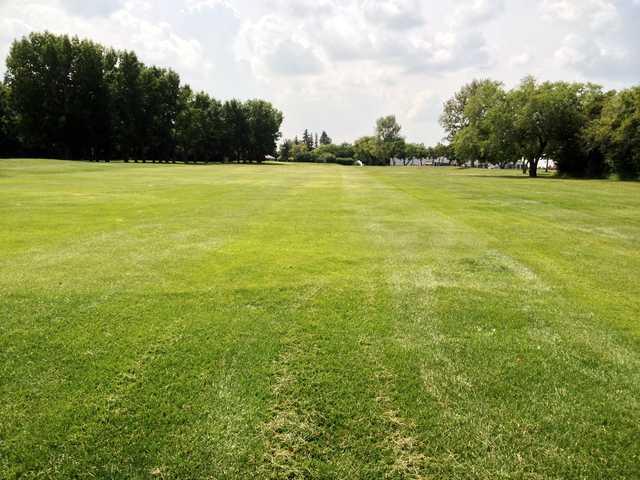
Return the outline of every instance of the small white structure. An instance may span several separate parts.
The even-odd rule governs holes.
[[[390,165],[393,166],[416,166],[416,167],[425,165],[424,164],[425,159],[410,159],[392,158],[390,161]]]
[[[438,157],[440,158],[410,159],[406,159],[394,158],[390,159],[390,166],[418,167],[431,166],[435,167],[438,166],[447,166],[451,165],[451,161],[445,157]]]
[[[355,166],[362,167],[364,166],[363,162],[359,160],[358,160],[355,162]]]

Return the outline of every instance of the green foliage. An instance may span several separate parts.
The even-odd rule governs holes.
[[[184,87],[181,93],[181,106],[176,125],[177,149],[178,158],[185,162],[195,162],[199,161],[207,163],[224,160],[225,150],[224,121],[222,117],[222,104],[204,92],[193,94],[190,88]]]
[[[46,33],[33,33],[14,42],[7,60],[6,88],[2,90],[2,97],[9,95],[16,135],[23,139],[22,153],[26,154],[83,159],[120,159],[204,161],[263,161],[266,155],[274,155],[283,115],[268,102],[253,100],[244,103],[234,99],[222,104],[202,93],[194,95],[189,88],[182,87],[179,76],[171,70],[145,66],[133,52],[108,50],[93,42]],[[11,124],[2,113],[2,125]],[[3,99],[0,106],[5,111]]]
[[[354,149],[352,144],[348,143],[345,142],[338,145],[336,150],[337,151],[333,152],[337,157],[348,158],[354,158],[355,154]]]
[[[308,163],[338,163],[346,165],[353,165],[354,149],[352,145],[347,143],[336,145],[331,143],[325,144],[321,144],[316,148],[310,150],[306,143],[301,142],[296,143],[296,139],[292,140],[287,139],[282,142],[279,149],[278,155],[279,161],[294,161]]]
[[[278,160],[282,162],[288,162],[292,160],[291,155],[292,151],[293,143],[292,141],[287,139],[283,141],[278,150]]]
[[[592,135],[595,126],[599,120],[605,103],[616,93],[612,91],[604,93],[600,86],[591,84],[583,84],[578,92],[578,100],[580,104],[580,110],[582,117],[579,128],[565,141],[557,155],[556,161],[560,175],[575,177],[603,178],[609,175],[612,170],[607,163],[604,152],[604,144],[595,140]]]
[[[400,135],[401,127],[397,122],[395,116],[391,115],[377,119],[375,134],[374,136],[366,136],[356,140],[353,145],[353,157],[367,165],[388,165],[391,158],[405,158],[405,152],[406,144],[404,138]]]
[[[332,140],[325,131],[322,131],[322,133],[319,140],[319,145],[328,145],[332,144]]]
[[[282,112],[274,108],[272,104],[263,100],[249,100],[245,105],[247,115],[249,134],[249,139],[247,147],[248,154],[247,158],[260,163],[264,160],[267,155],[272,156],[276,156],[276,144],[281,135],[280,128],[284,118]]]
[[[539,84],[531,77],[527,77],[512,94],[516,114],[514,122],[517,133],[517,153],[528,161],[530,176],[537,177],[537,164],[543,158],[557,158],[568,140],[578,135],[583,125],[578,94],[581,85],[562,82],[547,82]]]
[[[336,163],[336,161],[337,157],[332,153],[328,152],[316,153],[316,151],[314,151],[314,155],[317,163]]]
[[[523,158],[526,162],[531,176],[537,176],[537,165],[542,158],[553,159],[562,175],[599,177],[607,175],[608,171],[604,158],[604,147],[597,123],[611,93],[604,93],[599,85],[557,82],[538,83],[533,77],[527,77],[513,90],[505,92],[500,83],[489,80],[476,80],[465,86],[447,102],[440,120],[447,132],[456,156],[460,161],[473,164],[477,161],[496,164],[502,167]]]
[[[80,157],[90,158],[106,148],[105,138],[109,138],[108,94],[104,65],[105,54],[102,47],[91,42],[47,33],[34,33],[13,43],[7,61],[6,81],[10,88],[13,104],[19,121],[18,126],[26,148],[31,152],[69,158]]]
[[[139,140],[144,137],[143,131],[145,122],[143,107],[145,93],[142,87],[141,77],[144,66],[133,52],[116,52],[112,51],[107,54],[106,60],[107,66],[106,72],[110,93],[110,105],[112,134],[111,157],[125,159],[143,159],[144,144]]]
[[[17,123],[17,118],[11,104],[11,95],[8,86],[0,81],[0,158],[15,155],[20,149],[20,142],[18,138]]]
[[[306,147],[308,151],[312,151],[314,149],[314,145],[313,136],[306,128],[303,133],[302,140],[302,142]]]
[[[385,117],[379,118],[376,122],[376,135],[379,140],[384,143],[391,143],[399,140],[403,137],[400,136],[401,126],[397,122],[395,115],[390,115]]]
[[[447,133],[447,137],[450,142],[453,142],[457,134],[462,130],[470,125],[469,113],[467,110],[467,105],[480,89],[485,88],[489,90],[496,88],[500,88],[502,84],[489,79],[481,80],[474,79],[472,82],[464,86],[450,99],[445,103],[443,111],[440,117],[440,123]]]
[[[298,159],[302,158],[306,161],[314,161],[309,159],[310,157],[305,156],[309,152],[306,144],[298,142],[296,144],[296,140],[294,140],[291,146],[290,151],[290,158],[294,161],[301,161]]]
[[[454,138],[452,144],[453,148],[457,155],[463,162],[468,161],[473,164],[484,152],[481,145],[480,134],[476,128],[469,126],[459,131]]]
[[[609,97],[605,103],[600,118],[593,123],[587,135],[592,141],[601,146],[608,161],[622,179],[635,179],[640,178],[640,87],[634,87]]]
[[[376,139],[378,143],[376,149],[378,157],[377,164],[389,164],[390,159],[396,157],[403,158],[404,154],[405,140],[400,134],[401,128],[394,115],[390,115],[378,119],[376,123]]]
[[[352,145],[348,143],[343,143],[338,145],[330,143],[328,144],[320,144],[316,151],[318,154],[325,153],[330,153],[337,157],[346,158],[354,158],[354,149]]]
[[[367,136],[359,138],[355,141],[353,146],[354,150],[354,158],[362,162],[366,165],[384,165],[388,164],[388,160],[385,162],[384,155],[381,150],[381,144],[377,138],[372,136]]]
[[[318,159],[313,153],[313,152],[306,150],[306,145],[304,149],[302,149],[298,150],[294,155],[294,160],[297,162],[309,163],[313,163],[317,161]]]
[[[349,166],[354,165],[355,160],[351,157],[338,157],[335,159],[335,163],[340,165]]]
[[[473,163],[476,161],[487,162],[496,147],[491,143],[495,138],[493,134],[495,130],[493,122],[497,116],[494,109],[499,107],[504,101],[505,93],[501,84],[489,80],[485,80],[468,85],[464,104],[463,115],[466,125],[453,136],[453,145],[456,155],[461,161]]]
[[[501,89],[496,91],[493,103],[489,103],[484,117],[480,123],[480,130],[484,136],[484,140],[482,143],[482,159],[486,162],[497,165],[501,168],[505,168],[510,163],[514,163],[518,157],[519,153],[517,149],[518,141],[518,132],[513,120],[515,117],[515,106],[512,97]],[[460,160],[460,155],[455,155]]]
[[[167,161],[174,156],[175,140],[175,133],[174,129],[179,111],[180,78],[175,72],[154,67],[143,69],[140,80],[143,93],[144,91],[142,106],[144,120],[142,124],[143,137],[139,141],[143,143],[142,158]]]
[[[401,158],[403,159],[405,164],[408,164],[415,160],[422,160],[428,158],[429,151],[423,144],[405,143]]]

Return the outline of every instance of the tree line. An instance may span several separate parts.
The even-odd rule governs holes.
[[[292,139],[284,139],[279,148],[278,160],[286,162],[293,162],[335,163],[346,165],[353,165],[355,161],[360,161],[366,165],[389,165],[392,159],[398,159],[407,164],[416,159],[424,159],[453,158],[453,152],[450,146],[440,143],[433,147],[426,147],[422,144],[407,142],[401,134],[401,127],[398,123],[395,116],[391,115],[377,119],[374,135],[361,137],[352,144],[347,142],[335,145],[324,130],[318,141],[314,141],[318,134],[310,134],[308,130],[304,131],[301,141],[297,136]]]
[[[31,34],[13,42],[7,60],[7,69],[4,81],[0,83],[0,156],[34,156],[94,160],[174,161],[191,162],[250,161],[261,162],[269,155],[275,155],[283,114],[268,102],[261,100],[240,101],[235,99],[222,102],[203,92],[195,92],[187,85],[183,85],[178,74],[172,70],[144,65],[132,51],[118,51],[87,40],[46,32]]]
[[[445,105],[440,119],[457,161],[472,163],[478,162],[491,163],[502,167],[519,159],[531,177],[537,176],[539,162],[544,159],[554,160],[560,175],[577,177],[605,177],[613,173],[624,179],[636,179],[640,177],[640,86],[621,91],[605,91],[601,86],[589,83],[539,82],[528,76],[514,89],[506,90],[501,82],[487,79],[475,80],[461,88]]]
[[[533,178],[537,176],[539,163],[544,160],[553,161],[560,175],[587,178],[603,178],[615,173],[622,179],[640,179],[640,86],[620,91],[605,91],[601,86],[589,83],[539,82],[532,77],[527,77],[515,88],[507,91],[501,82],[488,79],[474,81],[464,86],[446,103],[439,121],[447,134],[444,142],[432,147],[407,142],[401,134],[401,128],[394,115],[377,119],[374,135],[361,137],[354,142],[335,145],[330,142],[313,145],[313,136],[306,131],[301,142],[297,137],[280,144],[279,159],[285,161],[352,164],[357,160],[367,165],[390,165],[392,159],[408,164],[415,160],[433,160],[446,158],[449,165],[495,165],[501,168],[518,165]]]
[[[331,138],[324,129],[321,134],[312,133],[306,128],[301,137],[296,136],[292,139],[284,139],[279,147],[278,154],[278,160],[284,162],[338,163],[349,165],[353,164],[353,149],[350,144],[346,143],[338,145],[334,144]]]

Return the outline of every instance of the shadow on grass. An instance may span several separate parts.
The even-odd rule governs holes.
[[[125,161],[120,159],[112,160],[97,160],[75,159],[45,158],[23,158],[18,157],[14,158],[0,158],[0,161],[5,160],[41,160],[55,162],[74,162],[86,164],[119,164],[142,165],[159,165],[168,166],[172,165],[179,166],[217,166],[221,165],[248,166],[280,166],[293,165],[293,163],[279,162],[275,161],[255,162],[204,162],[190,162],[174,161],[132,160]]]
[[[507,174],[493,175],[489,174],[485,175],[475,174],[471,174],[467,177],[482,178],[517,180],[544,180],[548,181],[559,180],[581,182],[598,182],[619,181],[627,183],[640,183],[639,180],[620,179],[615,177],[601,178],[592,178],[570,177],[559,176],[554,174],[542,174],[537,177],[531,177],[527,175],[505,175]]]

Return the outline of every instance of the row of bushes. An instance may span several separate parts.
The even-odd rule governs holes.
[[[278,153],[278,160],[285,162],[322,163],[349,165],[353,165],[355,161],[354,157],[355,153],[352,145],[347,143],[338,144],[328,143],[322,143],[317,146],[304,141],[300,142],[296,139],[292,140],[286,139],[281,144]],[[325,131],[322,135],[325,136]]]
[[[299,152],[293,159],[294,162],[310,163],[340,164],[341,165],[353,165],[355,161],[354,158],[336,157],[334,154],[326,152],[317,153],[314,151],[307,151],[305,152]]]

